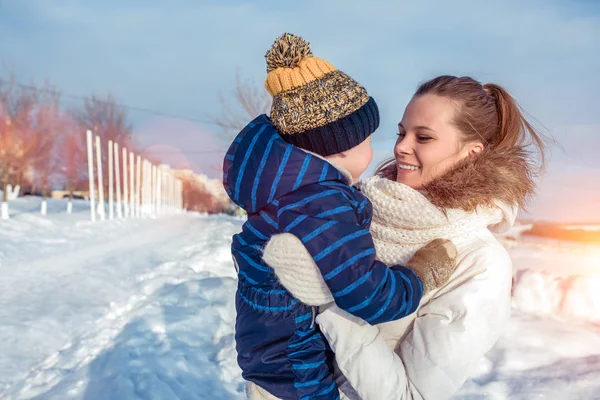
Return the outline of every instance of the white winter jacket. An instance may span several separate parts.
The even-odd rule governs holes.
[[[457,248],[457,268],[446,285],[425,295],[415,313],[400,320],[373,327],[332,305],[326,306],[317,318],[317,322],[336,355],[336,360],[340,370],[363,400],[410,399],[447,399],[457,392],[473,371],[474,366],[498,339],[510,315],[510,292],[512,277],[511,261],[507,252],[489,230],[504,231],[513,224],[517,208],[501,206],[473,213],[456,210],[445,215],[414,190],[392,182],[374,178],[363,189],[373,203],[374,213],[372,232],[379,258],[388,264],[405,263],[419,247],[436,237],[451,239]],[[288,234],[274,236],[265,249],[263,257],[275,270],[283,285],[302,301],[308,304],[321,304],[331,296],[315,265],[299,240]],[[344,389],[346,385],[341,382],[340,387],[349,398],[357,398],[356,394]]]
[[[404,319],[375,326],[369,325],[334,306],[326,308],[316,319],[336,355],[336,360],[341,371],[363,400],[446,399],[455,394],[471,374],[475,365],[497,340],[510,315],[510,289],[512,277],[511,261],[507,252],[485,228],[461,244],[457,245],[459,263],[458,268],[448,284],[438,290],[424,296],[417,311]]]

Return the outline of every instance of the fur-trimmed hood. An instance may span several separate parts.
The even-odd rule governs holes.
[[[443,209],[456,208],[471,212],[479,206],[492,206],[500,203],[517,205],[521,209],[535,190],[532,173],[533,168],[529,160],[530,154],[524,149],[516,147],[503,151],[495,151],[485,150],[475,157],[463,161],[447,172],[423,187],[423,194],[435,205]]]
[[[528,200],[535,192],[534,178],[533,174],[534,168],[530,160],[530,153],[522,147],[514,147],[507,150],[485,150],[475,157],[464,160],[441,176],[426,184],[421,191],[429,200],[434,205],[444,210],[451,209],[461,209],[468,212],[473,212],[479,207],[486,206],[490,207],[502,204],[523,208]],[[379,174],[389,179],[395,179],[396,167],[394,162],[385,168]]]

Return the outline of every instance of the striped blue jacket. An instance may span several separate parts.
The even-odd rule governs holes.
[[[261,115],[244,128],[232,143],[225,157],[223,182],[230,199],[248,212],[248,219],[240,233],[233,237],[232,252],[238,271],[239,282],[236,297],[236,342],[239,363],[245,379],[254,381],[278,397],[297,398],[301,396],[286,391],[302,380],[314,381],[327,372],[329,361],[304,355],[294,361],[295,343],[301,343],[314,332],[314,343],[323,340],[312,322],[311,308],[299,303],[279,283],[272,269],[262,261],[262,249],[272,235],[285,232],[292,233],[301,240],[317,264],[339,307],[372,324],[385,322],[404,317],[415,310],[422,296],[422,284],[414,272],[403,266],[389,267],[375,259],[375,249],[369,230],[373,208],[368,199],[355,188],[348,185],[340,172],[325,160],[307,153],[283,140],[265,115]],[[313,375],[298,377],[298,366],[317,365],[322,366],[315,371],[299,370]],[[327,351],[327,345],[319,344],[319,352]]]

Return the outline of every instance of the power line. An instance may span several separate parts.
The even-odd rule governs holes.
[[[192,121],[212,125],[219,125],[216,122],[208,120],[172,114],[160,111],[137,106],[128,105],[116,102],[112,103],[98,99],[94,100],[101,104],[113,104],[118,107],[141,112],[162,116],[168,117],[176,119]],[[65,93],[60,91],[43,88],[39,88],[31,85],[26,85],[19,83],[15,83],[15,85],[25,89],[53,94],[58,93],[63,97],[69,98],[81,101],[89,100],[89,98],[77,95]],[[0,80],[1,84],[7,82]]]
[[[198,122],[207,124],[218,125],[213,121],[205,120],[177,115],[164,112],[115,102],[113,103],[95,98],[95,101],[101,104],[111,105],[113,104],[118,107],[167,117],[178,119]],[[55,90],[43,88],[39,88],[35,86],[18,83],[14,83],[15,85],[24,89],[53,94],[58,93],[62,96],[82,101],[90,100],[88,98],[77,95],[65,93]],[[202,150],[158,151],[148,150],[152,154],[156,154],[160,155],[169,154],[176,154],[183,153],[189,155],[214,154],[223,153],[227,150],[221,150],[215,149],[213,150]],[[7,81],[0,80],[0,83],[4,83]]]
[[[144,150],[150,154],[158,154],[162,155],[167,154],[182,154],[189,155],[212,154],[219,154],[219,153],[223,154],[227,151],[225,150],[193,150],[187,151],[189,150],[184,150],[176,151],[178,150],[166,151],[154,151],[152,149],[148,149]]]

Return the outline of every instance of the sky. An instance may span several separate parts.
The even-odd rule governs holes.
[[[396,128],[404,109],[419,83],[440,74],[469,75],[484,83],[491,82],[503,85],[518,101],[531,118],[557,141],[548,170],[541,182],[538,196],[529,206],[530,217],[556,221],[600,221],[600,120],[600,2],[593,0],[508,0],[490,3],[475,0],[433,1],[412,1],[308,0],[300,2],[212,0],[173,0],[169,2],[150,0],[63,0],[59,1],[0,0],[0,80],[13,71],[22,83],[49,81],[61,90],[70,107],[81,102],[71,97],[112,92],[121,104],[132,106],[127,112],[141,147],[173,165],[185,158],[193,169],[217,178],[227,140],[220,128],[208,122],[223,111],[218,97],[234,90],[236,73],[260,88],[266,76],[264,54],[276,37],[286,31],[300,35],[310,42],[314,54],[328,61],[360,82],[377,101],[383,118],[375,137],[375,163],[391,155]],[[139,108],[152,110],[156,113],[141,112]]]

